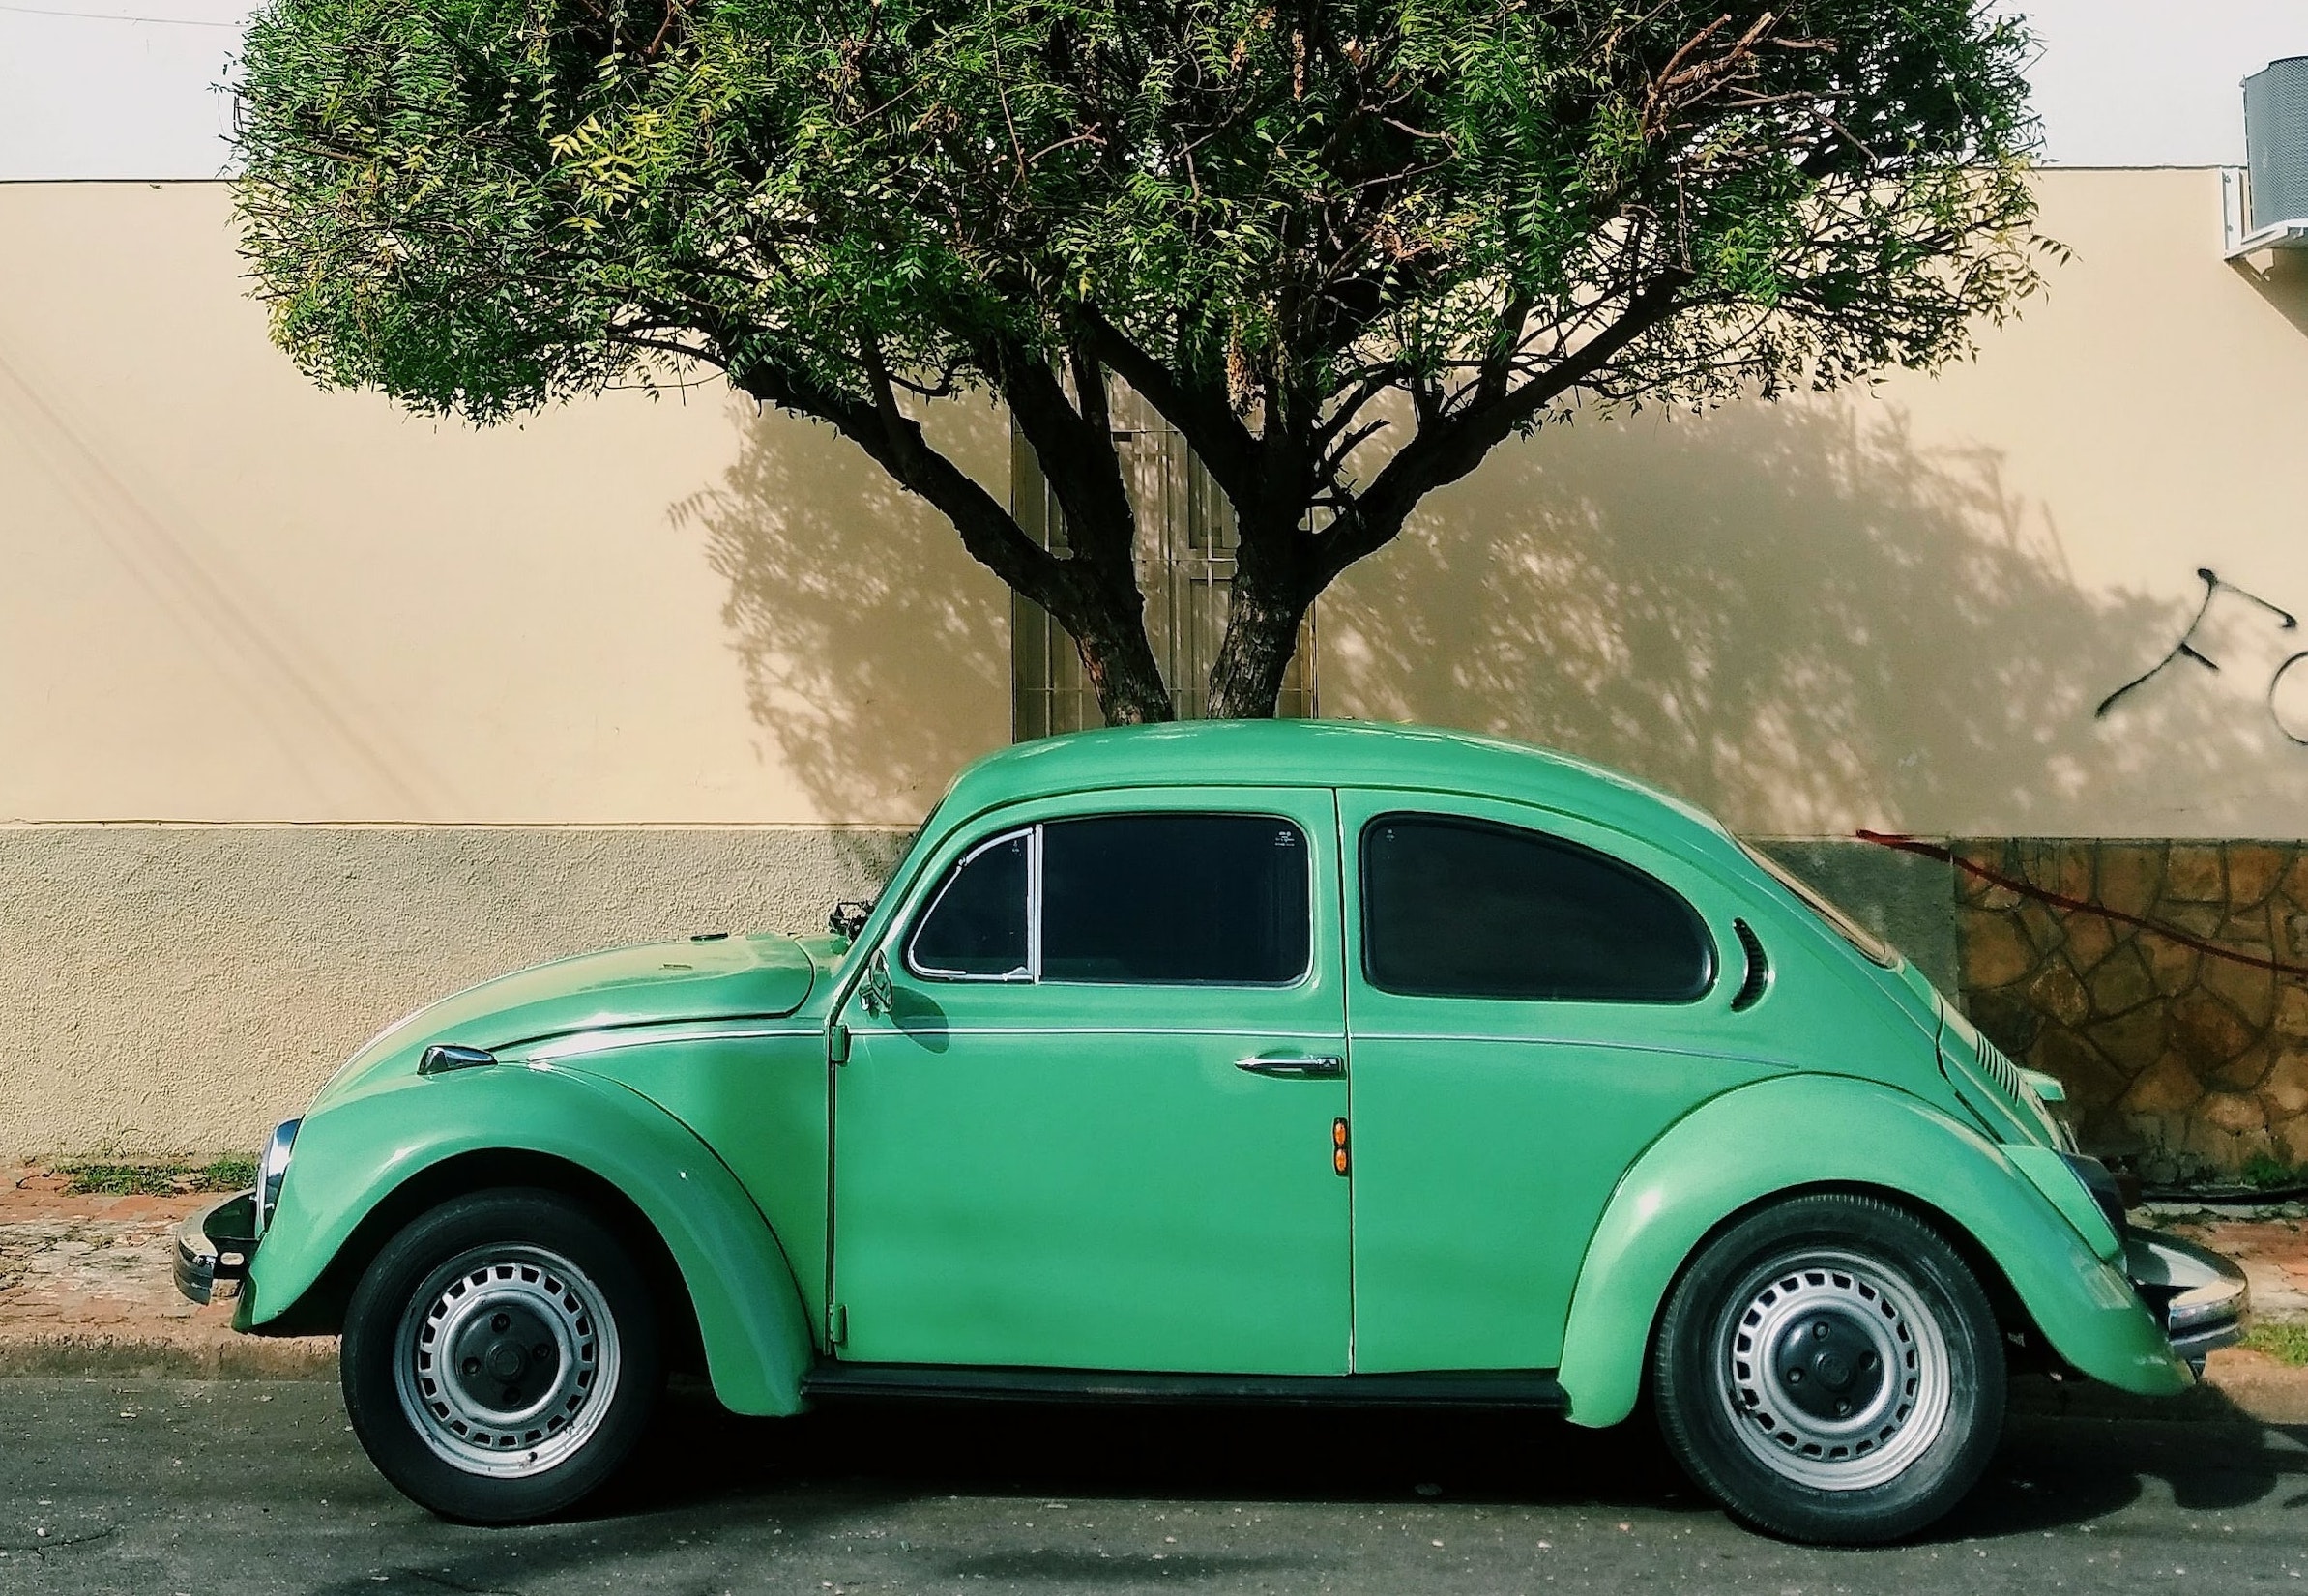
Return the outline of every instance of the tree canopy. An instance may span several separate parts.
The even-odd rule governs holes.
[[[951,520],[971,552],[1071,632],[1110,721],[1167,717],[1171,699],[1148,645],[1133,558],[1137,531],[1107,413],[1119,378],[1182,432],[1235,509],[1240,542],[1227,631],[1207,689],[1211,713],[1271,714],[1305,608],[1343,568],[1388,544],[1423,495],[1471,472],[1499,442],[1581,408],[1711,402],[1944,363],[2037,285],[2024,29],[1974,0],[270,0],[248,34],[239,153],[245,242],[279,344],[320,382],[378,389],[414,408],[491,421],[613,384],[676,380],[711,365],[754,398],[829,422]],[[1039,459],[1068,527],[1067,548],[1049,551],[923,435],[919,401],[975,388],[998,392]]]

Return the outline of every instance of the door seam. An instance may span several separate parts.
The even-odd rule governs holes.
[[[1334,786],[1330,792],[1332,802],[1333,874],[1336,890],[1340,997],[1340,1046],[1346,1061],[1346,1117],[1350,1146],[1353,1141],[1355,1082],[1352,977],[1348,931],[1349,910],[1345,862],[1347,845],[1340,794]],[[1357,1160],[1350,1156],[1347,1173],[1347,1232],[1345,1239],[1348,1296],[1346,1369],[1349,1376],[1356,1373],[1358,1300],[1356,1265]]]

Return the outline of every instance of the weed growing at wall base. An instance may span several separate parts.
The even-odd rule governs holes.
[[[2250,1330],[2241,1344],[2244,1348],[2261,1352],[2290,1366],[2308,1367],[2308,1323],[2288,1321],[2258,1324]]]
[[[119,1163],[86,1162],[58,1164],[52,1172],[69,1179],[72,1192],[115,1195],[170,1195],[192,1192],[234,1191],[253,1184],[256,1172],[254,1161],[244,1157],[224,1157],[200,1166],[183,1163]]]

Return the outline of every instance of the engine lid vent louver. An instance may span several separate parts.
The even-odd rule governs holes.
[[[1735,919],[1734,928],[1746,961],[1746,974],[1741,986],[1733,999],[1730,1007],[1735,1012],[1743,1011],[1759,1001],[1768,985],[1769,966],[1759,939],[1743,919]]]

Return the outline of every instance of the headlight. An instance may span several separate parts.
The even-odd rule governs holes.
[[[255,1233],[261,1237],[278,1204],[283,1179],[291,1159],[294,1141],[301,1124],[301,1118],[292,1118],[278,1125],[271,1134],[259,1156],[256,1191]]]

